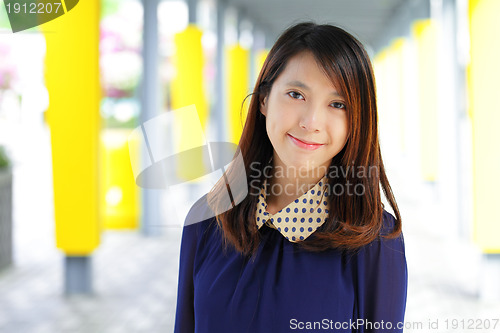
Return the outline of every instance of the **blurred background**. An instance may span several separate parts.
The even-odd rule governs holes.
[[[238,143],[249,102],[244,97],[251,92],[264,59],[279,34],[290,25],[305,20],[338,25],[358,37],[370,54],[376,75],[381,145],[387,172],[402,214],[409,278],[405,332],[432,332],[500,331],[500,212],[497,208],[500,164],[500,129],[500,107],[496,97],[500,91],[499,0],[269,0],[83,0],[59,18],[39,26],[15,33],[11,31],[6,6],[0,10],[0,332],[172,332],[174,323],[181,225],[189,207],[210,188],[202,181],[155,189],[137,187],[130,162],[146,160],[142,145],[129,134],[143,123],[169,111],[194,104],[207,142],[224,141]]]

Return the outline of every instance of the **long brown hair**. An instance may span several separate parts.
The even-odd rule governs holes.
[[[229,190],[228,180],[238,176],[238,166],[234,164],[230,166],[225,174],[207,195],[210,206],[215,209],[217,224],[223,232],[225,245],[232,244],[236,250],[244,254],[256,254],[260,239],[260,234],[255,221],[259,193],[256,189],[263,185],[266,175],[263,169],[273,155],[273,148],[266,131],[266,121],[260,110],[260,105],[263,98],[269,94],[273,83],[283,70],[291,57],[303,51],[310,51],[336,87],[346,99],[346,107],[348,114],[349,137],[344,147],[332,160],[330,168],[337,168],[348,172],[328,173],[329,189],[339,186],[362,186],[364,195],[349,195],[347,191],[326,197],[330,203],[330,211],[327,221],[309,237],[296,244],[309,251],[321,251],[333,248],[344,250],[355,250],[370,243],[378,237],[383,226],[383,216],[384,206],[381,200],[380,185],[395,214],[395,224],[391,231],[382,237],[395,238],[401,233],[401,217],[384,168],[379,145],[377,111],[374,74],[369,57],[361,43],[350,34],[338,27],[326,24],[321,25],[311,22],[303,22],[288,28],[278,39],[270,51],[262,67],[253,91],[246,120],[238,148],[237,154],[241,153],[248,186],[248,195],[232,208],[228,211],[218,210],[223,193]],[[360,175],[360,170],[371,170]]]

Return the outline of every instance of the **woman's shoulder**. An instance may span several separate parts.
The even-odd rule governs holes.
[[[380,253],[387,253],[385,254],[393,253],[404,254],[405,250],[404,240],[402,231],[398,234],[388,237],[391,234],[395,231],[396,227],[397,221],[393,214],[384,209],[383,212],[382,226],[378,236],[368,247],[368,251],[376,251]]]
[[[207,199],[207,194],[205,194],[194,203],[191,207],[186,216],[183,227],[183,239],[185,238],[198,239],[206,232],[209,227],[214,225],[216,221],[215,215],[209,205]]]
[[[399,254],[404,254],[405,250],[404,241],[402,232],[396,235],[391,237],[386,237],[390,234],[395,230],[396,226],[396,219],[393,214],[389,212],[384,209],[383,213],[383,217],[382,226],[380,231],[377,237],[370,243],[364,246],[359,249],[360,253],[364,253],[366,255],[371,256],[390,255],[398,253]]]
[[[383,211],[382,226],[380,233],[381,236],[387,235],[393,232],[396,226],[396,219],[393,214],[384,209]]]
[[[188,212],[186,216],[184,226],[187,226],[207,221],[214,217],[213,211],[208,204],[207,197],[208,194],[205,194],[197,200],[191,207]]]

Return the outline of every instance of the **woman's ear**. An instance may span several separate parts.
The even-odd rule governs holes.
[[[260,112],[265,116],[267,116],[267,96],[265,96],[265,97],[261,99],[260,106]]]

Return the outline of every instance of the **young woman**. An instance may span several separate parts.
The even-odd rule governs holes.
[[[361,43],[346,31],[334,26],[304,22],[291,27],[282,34],[270,51],[255,85],[238,151],[244,164],[233,163],[215,187],[192,207],[186,219],[182,237],[175,332],[291,332],[296,330],[347,332],[402,332],[406,304],[407,270],[400,214],[385,172],[379,146],[374,75],[369,58]],[[245,192],[227,185],[242,175],[246,180]],[[380,185],[392,209],[395,217],[385,210],[381,198]],[[229,194],[233,204],[230,210],[223,205]]]

